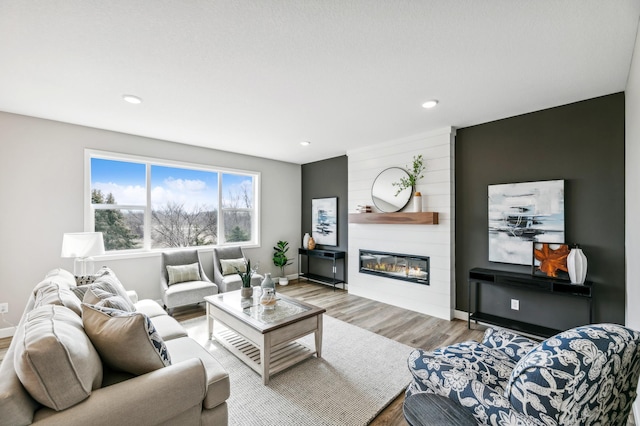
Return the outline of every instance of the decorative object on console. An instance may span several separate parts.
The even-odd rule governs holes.
[[[567,279],[568,275],[567,258],[570,252],[568,244],[562,244],[535,242],[533,244],[532,275],[541,275],[554,278]]]
[[[305,233],[304,237],[303,238],[303,248],[308,249],[309,241],[310,237],[309,233]]]
[[[316,244],[331,246],[337,246],[337,232],[338,228],[337,217],[337,197],[324,198],[312,199],[312,236]]]
[[[584,284],[586,278],[588,262],[586,256],[578,245],[575,245],[571,250],[567,258],[567,267],[569,276],[572,284]]]
[[[488,185],[488,213],[489,261],[527,265],[532,265],[531,246],[534,241],[545,241],[551,243],[563,243],[565,230],[564,219],[564,180],[543,181]]]
[[[358,205],[356,209],[356,212],[359,213],[372,213],[372,207],[368,205]]]
[[[61,257],[66,258],[75,258],[74,263],[74,275],[81,276],[93,274],[94,268],[92,256],[104,254],[105,250],[102,232],[82,232],[80,233],[65,233],[63,237]]]
[[[281,274],[279,281],[279,285],[288,285],[288,279],[285,273],[285,267],[292,264],[291,259],[287,258],[288,246],[288,242],[282,240],[277,242],[276,246],[274,247],[273,260],[274,265],[280,268]]]
[[[416,192],[414,195],[414,212],[418,212],[418,213],[422,212],[422,199],[421,192]]]
[[[310,237],[308,244],[308,245],[307,249],[312,250],[314,250],[316,246],[316,243],[314,238],[312,237]]]
[[[380,212],[387,213],[392,213],[400,211],[408,204],[412,194],[412,188],[408,187],[399,192],[394,193],[394,182],[404,179],[408,179],[409,175],[407,171],[398,167],[392,167],[381,171],[372,184],[371,195],[373,203]]]

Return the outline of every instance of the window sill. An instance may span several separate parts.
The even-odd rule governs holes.
[[[133,251],[113,252],[109,252],[103,255],[93,256],[94,262],[118,260],[139,258],[158,257],[164,252],[172,252],[184,250],[191,250],[195,249],[199,252],[212,253],[215,246],[216,247],[228,247],[233,245],[229,244],[228,245],[214,246],[186,247],[176,248],[154,249],[147,251]],[[260,244],[247,244],[245,245],[239,245],[244,249],[260,248]]]

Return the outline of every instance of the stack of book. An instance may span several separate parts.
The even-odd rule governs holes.
[[[356,210],[358,214],[359,213],[371,213],[372,211],[372,207],[368,205],[358,205]]]

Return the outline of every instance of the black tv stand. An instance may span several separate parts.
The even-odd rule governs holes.
[[[484,285],[511,287],[515,287],[522,290],[547,293],[554,296],[562,297],[583,298],[588,312],[589,323],[593,323],[592,290],[592,285],[589,281],[582,285],[568,283],[570,282],[544,277],[540,277],[529,274],[481,268],[474,268],[469,271],[468,286],[469,311],[468,316],[468,328],[471,329],[471,321],[494,325],[511,329],[518,332],[547,338],[565,330],[561,326],[551,327],[529,322],[525,322],[495,315],[489,312],[482,312],[479,307],[478,298],[478,293]],[[545,312],[546,319],[553,318],[553,312]],[[471,292],[473,287],[475,291]]]

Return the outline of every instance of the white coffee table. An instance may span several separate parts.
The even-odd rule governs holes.
[[[249,299],[242,299],[239,290],[205,297],[209,337],[216,340],[246,364],[263,377],[263,384],[267,384],[271,376],[314,355],[321,358],[323,314],[326,310],[304,302],[279,294],[276,308],[271,311],[264,310],[259,304],[257,298]],[[315,334],[315,348],[309,347],[296,340],[311,333]],[[214,320],[221,323],[226,327],[214,327]]]

